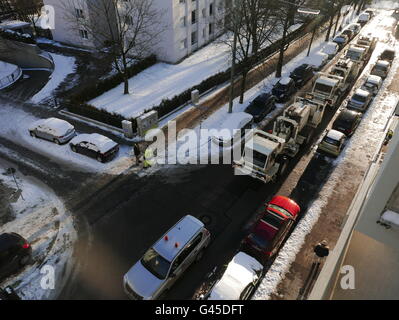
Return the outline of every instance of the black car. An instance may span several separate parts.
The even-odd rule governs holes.
[[[17,272],[24,266],[30,263],[32,255],[32,249],[29,243],[21,236],[15,233],[5,233],[0,235],[0,279],[3,279]]]
[[[359,112],[354,111],[346,109],[344,109],[338,116],[336,120],[334,121],[333,125],[333,129],[341,132],[348,136],[352,135],[358,126],[361,120],[362,114]]]
[[[333,39],[333,42],[337,43],[340,49],[340,50],[348,44],[349,40],[348,36],[344,34],[341,34],[337,36]]]
[[[382,60],[389,61],[391,64],[395,57],[395,50],[390,48],[389,49],[385,49],[381,54],[379,59]]]
[[[259,95],[248,105],[248,106],[245,110],[245,112],[250,114],[252,115],[255,122],[259,122],[269,113],[273,110],[275,109],[275,103],[276,99],[272,94],[268,93],[263,93]]]
[[[281,78],[273,88],[272,90],[272,94],[276,97],[276,101],[279,102],[286,102],[296,91],[295,83],[293,79],[288,77],[283,77],[285,78]]]
[[[353,39],[353,38],[355,35],[353,31],[349,29],[346,29],[342,31],[342,34],[347,36],[349,40]]]
[[[298,89],[299,88],[301,87],[309,81],[314,75],[313,70],[313,66],[312,66],[308,64],[303,64],[298,67],[292,72],[291,71],[290,78],[294,79],[295,85]]]

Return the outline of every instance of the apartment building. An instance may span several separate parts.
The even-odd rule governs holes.
[[[161,35],[154,46],[153,51],[148,53],[155,53],[159,60],[171,63],[176,63],[199,48],[212,41],[221,34],[223,30],[224,12],[224,0],[153,0],[154,9],[159,10],[160,21],[155,24],[160,25],[162,29]],[[89,32],[82,27],[80,28],[71,20],[71,12],[79,19],[91,19],[99,26],[107,24],[98,12],[92,13],[85,0],[64,1],[62,0],[44,0],[44,4],[53,6],[55,15],[55,28],[52,32],[53,40],[63,43],[86,48],[98,48],[102,44],[97,40],[93,39]],[[122,10],[124,1],[121,2],[118,10]],[[66,10],[66,3],[69,3],[69,8]],[[71,3],[75,7],[70,9]],[[123,16],[123,12],[119,13]]]

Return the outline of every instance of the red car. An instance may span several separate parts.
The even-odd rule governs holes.
[[[270,202],[266,206],[265,211],[257,222],[253,225],[251,232],[244,240],[244,246],[252,253],[264,261],[274,255],[278,250],[295,221],[300,211],[300,207],[295,201],[283,196],[274,196]]]

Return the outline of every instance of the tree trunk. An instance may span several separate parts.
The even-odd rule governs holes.
[[[247,76],[248,72],[247,71],[243,71],[242,78],[241,82],[240,95],[239,103],[242,104],[244,102],[244,98],[246,85]]]
[[[128,79],[129,81],[127,74],[126,76],[126,71],[124,74],[124,92],[125,96],[127,94],[129,94],[129,83]]]
[[[340,18],[341,18],[341,9],[343,8],[340,8],[339,11],[336,21],[335,27],[334,29],[333,38],[336,34],[337,30]]]
[[[278,62],[276,68],[276,77],[279,78],[282,76],[282,70],[284,58],[284,53],[286,49],[286,41],[288,30],[289,20],[290,18],[288,14],[287,16],[284,25],[284,27],[282,39],[279,51],[279,55]]]
[[[330,22],[326,36],[325,41],[327,42],[329,41],[332,28],[334,20],[334,18],[335,14],[333,13],[331,13]]]

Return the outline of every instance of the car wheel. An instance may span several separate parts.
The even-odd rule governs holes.
[[[30,133],[31,137],[36,138],[36,134],[32,131],[30,131]]]
[[[60,141],[58,139],[54,139],[53,142],[58,145],[60,145]]]
[[[19,262],[21,266],[26,266],[28,263],[29,265],[29,263],[31,259],[30,255],[26,255],[22,257]]]
[[[76,153],[77,151],[76,147],[73,145],[71,145],[71,150]]]
[[[198,261],[203,257],[204,251],[202,248],[201,252],[200,250],[196,257],[195,261],[199,262]]]

